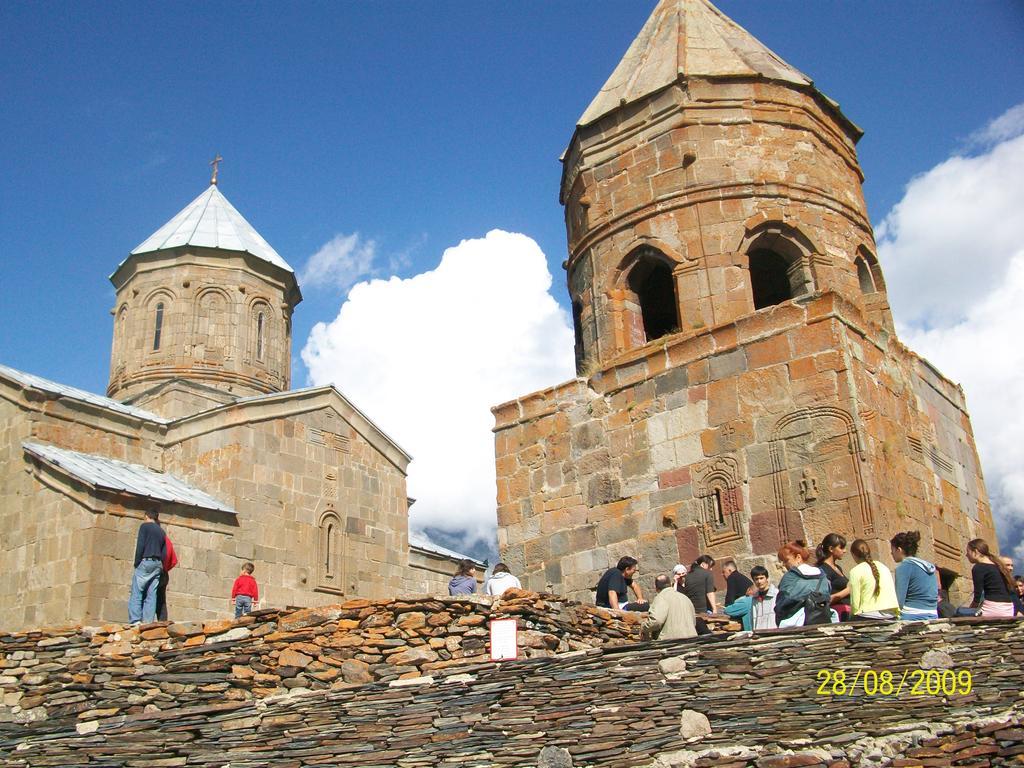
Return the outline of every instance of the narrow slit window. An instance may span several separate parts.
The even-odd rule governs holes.
[[[720,488],[715,488],[712,496],[713,512],[713,518],[717,527],[724,527],[726,523],[725,519],[723,503],[722,502],[722,492]]]
[[[325,566],[325,576],[328,578],[333,578],[332,550],[331,547],[334,534],[334,524],[328,524],[326,530],[324,568]]]
[[[257,316],[257,325],[256,356],[257,360],[263,360],[264,346],[264,312],[259,312]]]
[[[156,351],[160,349],[161,341],[163,317],[164,313],[164,305],[162,301],[156,305],[156,307],[153,342],[153,350]]]

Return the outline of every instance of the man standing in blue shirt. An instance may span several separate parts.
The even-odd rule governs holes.
[[[158,521],[158,509],[148,509],[145,514],[147,519],[138,530],[133,573],[128,609],[130,623],[136,624],[140,622],[149,623],[156,620],[157,591],[166,551],[166,536]]]

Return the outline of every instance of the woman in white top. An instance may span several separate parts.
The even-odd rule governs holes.
[[[491,577],[486,581],[484,592],[488,595],[499,596],[506,590],[510,588],[521,589],[521,584],[518,578],[510,573],[508,566],[500,562],[495,565]]]

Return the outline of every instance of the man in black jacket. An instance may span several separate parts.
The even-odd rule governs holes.
[[[151,622],[156,618],[157,590],[166,550],[166,536],[158,521],[158,510],[154,508],[146,511],[146,520],[138,530],[134,563],[134,571],[131,586],[128,609],[130,623]]]
[[[738,599],[746,594],[748,589],[753,586],[753,582],[738,570],[734,562],[730,561],[723,565],[722,570],[726,580],[727,590],[725,600],[725,605],[729,606]]]

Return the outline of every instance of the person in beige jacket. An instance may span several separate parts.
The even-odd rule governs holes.
[[[646,639],[657,639],[661,640],[697,637],[695,608],[689,598],[671,587],[674,583],[670,576],[662,574],[655,579],[656,595],[650,606],[648,618],[641,627],[642,636]]]

